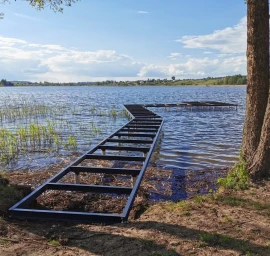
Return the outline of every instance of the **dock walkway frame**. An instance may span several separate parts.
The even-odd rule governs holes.
[[[149,107],[236,107],[238,105],[219,102],[208,101],[210,102],[185,102],[177,104],[132,104],[124,106],[129,113],[132,119],[125,125],[105,139],[89,151],[82,155],[76,160],[47,181],[19,202],[9,209],[9,216],[13,218],[24,219],[40,219],[68,221],[110,223],[117,223],[127,221],[131,209],[157,141],[164,122],[163,118],[159,115],[147,109]],[[66,211],[31,209],[30,206],[39,196],[47,190],[77,191],[88,193],[129,195],[126,204],[121,214],[115,214],[91,212],[80,212]],[[132,177],[132,185],[127,187],[119,186],[113,186],[80,184],[80,173],[90,173],[128,175]],[[141,169],[116,168],[84,166],[79,165],[86,159],[104,160],[113,161],[135,161],[142,164]],[[128,156],[105,154],[111,150],[115,151],[136,152],[141,152],[142,156]],[[75,183],[60,183],[59,180],[70,173],[74,173]],[[101,150],[103,154],[95,154],[96,150]],[[111,143],[119,143],[115,146],[107,145]],[[126,143],[129,146],[121,146]]]

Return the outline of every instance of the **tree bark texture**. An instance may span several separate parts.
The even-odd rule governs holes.
[[[248,0],[247,3],[247,87],[246,110],[246,114],[243,132],[242,153],[249,166],[252,164],[252,160],[260,141],[261,134],[269,92],[269,11],[268,0]]]
[[[255,154],[255,155],[252,161],[252,165],[249,168],[250,176],[255,180],[266,178],[270,177],[270,95],[269,95],[267,108],[266,111],[263,125],[262,129],[260,142]]]

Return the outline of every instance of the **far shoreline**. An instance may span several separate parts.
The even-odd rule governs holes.
[[[29,84],[25,84],[27,85],[23,85],[5,86],[0,86],[0,88],[4,88],[23,87],[164,87],[168,86],[173,87],[236,87],[234,86],[240,87],[244,87],[248,86],[246,84],[242,85],[236,85],[238,84],[230,85],[208,85],[204,84],[188,85],[175,85],[171,84],[161,85],[117,85],[113,84],[101,85],[94,84],[88,85],[79,85],[75,84],[69,85],[60,85],[62,84],[56,85],[45,85]]]
[[[88,81],[84,82],[51,82],[45,81],[41,82],[19,81],[8,81],[5,79],[0,80],[0,86],[8,87],[19,86],[239,86],[241,85],[246,86],[247,82],[247,77],[239,74],[236,75],[221,77],[210,77],[198,79],[177,79],[173,75],[170,80],[166,78],[164,79],[155,79],[139,80],[128,81],[130,80],[122,81],[109,80],[103,81],[96,81],[92,82]]]

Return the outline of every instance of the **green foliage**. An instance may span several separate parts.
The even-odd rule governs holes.
[[[117,111],[114,109],[112,109],[108,111],[109,116],[113,117],[115,120],[117,116]]]
[[[228,205],[234,207],[240,207],[255,210],[261,211],[262,210],[270,210],[270,204],[260,202],[249,199],[242,198],[237,196],[229,195],[223,195],[225,194],[219,195],[220,194],[216,195],[214,199],[217,201],[222,203],[223,204]]]
[[[59,241],[55,240],[51,240],[50,239],[49,244],[55,246],[59,246],[60,245]]]
[[[14,86],[14,84],[10,82],[6,81],[8,80],[2,79],[0,82],[0,86]],[[3,19],[3,15],[4,14],[0,13],[0,19]]]
[[[239,190],[243,190],[248,188],[249,184],[249,176],[246,167],[246,162],[243,160],[239,160],[241,161],[234,166],[234,167],[228,174],[225,178],[222,178],[218,179],[218,183],[219,187],[222,187],[226,189]]]
[[[69,82],[63,83],[41,82],[14,82],[16,86],[139,86],[137,85],[146,86],[157,86],[172,85],[176,86],[189,85],[245,85],[247,82],[247,77],[239,74],[237,75],[222,77],[211,77],[196,79],[176,79],[175,76],[172,76],[172,80],[164,79],[152,79],[132,81],[119,81],[109,80],[98,82],[83,82],[73,83]]]
[[[70,135],[68,138],[68,141],[66,145],[65,144],[66,148],[68,148],[70,147],[76,149],[77,147],[77,141],[75,137],[74,139],[74,137]]]
[[[199,236],[199,240],[200,240],[199,246],[201,247],[212,246],[216,246],[224,248],[228,248],[234,250],[236,250],[242,253],[241,255],[252,256],[258,255],[259,254],[254,254],[253,252],[255,248],[249,244],[249,242],[233,238],[223,235],[215,233],[200,232]]]
[[[71,6],[71,4],[76,2],[79,0],[24,0],[27,2],[33,7],[38,10],[41,10],[47,7],[48,7],[54,11],[57,12],[62,12],[63,10],[63,6]],[[10,0],[2,0],[2,3],[10,2]]]
[[[175,203],[173,202],[169,202],[167,203],[163,206],[166,210],[171,211],[177,210],[180,215],[186,216],[190,216],[191,214],[192,205],[191,205],[190,201],[183,200]]]
[[[19,127],[16,131],[12,132],[5,128],[0,128],[0,161],[4,163],[8,163],[16,159],[22,151],[23,152],[37,150],[43,150],[44,146],[52,146],[53,144],[57,145],[59,143],[57,134],[54,127],[48,121],[47,125],[43,125],[31,123],[26,127]]]

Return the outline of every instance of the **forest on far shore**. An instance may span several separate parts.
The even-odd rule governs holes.
[[[150,79],[145,80],[125,81],[116,81],[112,80],[88,82],[76,82],[78,83],[70,82],[65,82],[61,83],[55,82],[50,82],[46,81],[42,82],[17,81],[9,81],[8,83],[5,79],[1,79],[0,86],[13,86],[11,85],[18,86],[111,86],[109,85],[118,86],[135,86],[139,85],[172,86],[195,85],[246,85],[247,77],[239,74],[237,75],[221,77],[211,77],[196,79],[178,79],[174,76],[171,77],[171,79]],[[4,81],[4,83],[1,82]]]

